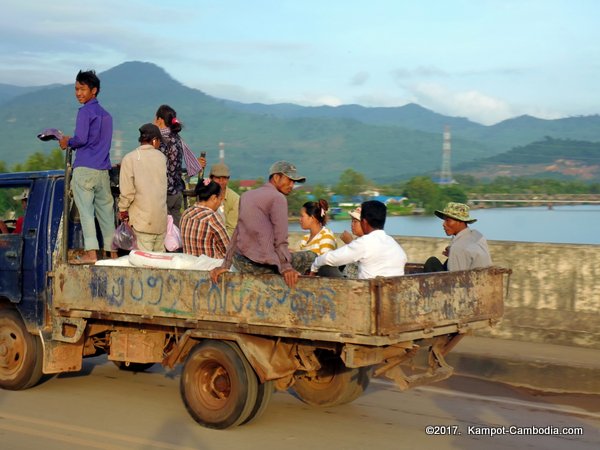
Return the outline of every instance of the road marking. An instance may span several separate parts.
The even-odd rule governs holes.
[[[84,438],[77,438],[71,435],[57,434],[61,432],[45,431],[31,427],[26,428],[0,421],[0,429],[4,429],[8,431],[13,431],[28,435],[50,438],[54,440],[77,444],[99,449],[116,448],[127,449],[131,448],[131,444],[137,444],[157,448],[171,450],[194,450],[193,448],[147,439],[134,437],[123,434],[100,430],[41,419],[28,417],[2,412],[0,412],[0,419],[6,419],[31,425],[43,426],[51,429],[91,436],[89,439]],[[106,438],[117,441],[122,441],[124,446],[112,446],[106,442]],[[97,437],[101,438],[105,441],[98,441]]]
[[[485,401],[509,405],[526,407],[544,411],[557,412],[593,418],[600,418],[600,413],[591,412],[577,407],[561,406],[556,406],[540,403],[494,396],[481,395],[457,391],[441,388],[429,386],[419,386],[412,390],[426,392],[474,400]],[[393,383],[383,380],[372,379],[370,383],[384,385],[393,389],[398,390]]]

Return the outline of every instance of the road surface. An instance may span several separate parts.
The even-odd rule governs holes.
[[[323,449],[397,449],[405,448],[448,449],[497,449],[518,448],[541,449],[600,449],[600,396],[542,394],[467,378],[454,377],[445,382],[401,392],[387,381],[374,380],[364,395],[351,404],[333,408],[317,409],[305,405],[285,391],[276,393],[265,414],[254,423],[221,432],[202,428],[188,416],[179,395],[179,371],[168,371],[157,365],[146,373],[121,372],[103,356],[85,360],[82,372],[57,376],[30,390],[16,392],[0,391],[0,446],[2,450],[42,449],[46,450],[81,449],[258,449],[262,450]],[[537,433],[532,436],[509,433]],[[546,435],[555,432],[564,433],[559,435]],[[508,433],[494,436],[490,433]]]

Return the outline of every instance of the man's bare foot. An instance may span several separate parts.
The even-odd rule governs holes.
[[[80,255],[78,255],[71,259],[69,259],[69,263],[72,264],[82,265],[85,264],[95,264],[97,261],[97,254],[96,250],[90,250],[84,252]]]

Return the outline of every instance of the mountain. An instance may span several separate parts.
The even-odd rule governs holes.
[[[446,126],[450,126],[453,139],[459,137],[467,140],[481,142],[493,152],[505,152],[516,146],[524,145],[550,136],[558,138],[600,141],[600,115],[583,116],[549,120],[541,119],[526,115],[506,120],[490,126],[482,125],[464,118],[441,115],[416,104],[409,104],[398,107],[368,107],[353,105],[307,107],[291,104],[282,104],[268,105],[256,103],[248,104],[226,101],[231,107],[241,111],[284,118],[295,118],[299,117],[353,119],[368,124],[400,127],[432,133],[440,133]]]
[[[557,139],[546,137],[545,139],[531,143],[525,146],[515,148],[510,151],[487,158],[458,165],[453,173],[465,173],[480,178],[492,179],[498,176],[519,176],[553,178],[566,180],[571,179],[600,182],[600,142],[594,142],[566,139]]]
[[[218,159],[218,142],[225,142],[226,160],[236,178],[266,177],[269,165],[280,159],[290,159],[312,182],[335,183],[344,169],[351,168],[378,182],[393,182],[419,174],[439,171],[442,158],[442,134],[445,124],[452,128],[452,165],[456,165],[490,157],[550,136],[554,137],[600,141],[599,116],[591,116],[547,121],[526,116],[502,122],[493,126],[485,126],[462,118],[444,116],[415,104],[394,108],[366,108],[359,105],[309,108],[290,104],[271,105],[245,104],[219,99],[183,85],[158,66],[145,62],[127,62],[99,74],[102,88],[97,99],[113,116],[115,130],[112,153],[113,162],[137,146],[138,129],[141,124],[152,121],[159,105],[165,103],[174,107],[184,125],[182,136],[196,153],[207,151],[210,165]],[[3,137],[0,147],[0,159],[10,165],[23,161],[35,151],[48,152],[57,145],[37,140],[36,135],[45,128],[58,128],[67,134],[73,133],[78,105],[72,84],[50,86],[18,91],[6,86],[6,100],[0,103],[0,132]]]
[[[157,107],[164,102],[173,106],[184,124],[183,137],[197,154],[202,150],[208,151],[209,164],[218,158],[218,142],[225,142],[226,160],[236,178],[265,177],[270,164],[279,159],[290,159],[308,176],[311,182],[335,182],[344,169],[353,168],[376,180],[393,180],[436,169],[441,163],[441,132],[431,133],[398,127],[369,125],[352,119],[322,118],[282,118],[239,111],[231,107],[228,102],[210,96],[198,90],[188,88],[172,78],[162,69],[151,63],[127,62],[100,74],[101,88],[98,98],[102,105],[113,115],[115,132],[113,150],[113,160],[118,159],[116,154],[120,144],[123,154],[137,147],[138,128],[141,124],[152,121]],[[43,129],[50,127],[58,128],[67,134],[72,133],[79,104],[75,101],[72,84],[42,89],[15,97],[0,106],[0,132],[5,138],[0,146],[0,159],[10,164],[21,161],[35,151],[50,151],[55,145],[38,141],[35,136]],[[481,143],[457,139],[454,161],[468,161],[493,154]]]
[[[24,87],[0,83],[0,105],[14,98],[27,93],[32,92],[50,87],[57,86],[57,85],[40,86],[32,87]]]

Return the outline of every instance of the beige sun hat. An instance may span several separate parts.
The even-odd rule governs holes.
[[[360,206],[349,212],[350,217],[352,218],[360,221],[361,219],[361,206]]]
[[[26,189],[20,194],[15,196],[13,196],[13,200],[18,201],[27,200],[28,198],[29,191],[30,190]]]
[[[450,218],[470,224],[476,222],[477,219],[470,217],[470,209],[468,205],[462,203],[450,202],[446,206],[443,211],[436,210],[435,215],[441,219]]]

